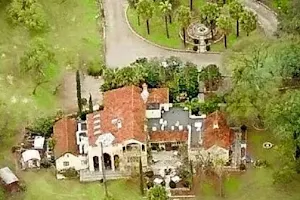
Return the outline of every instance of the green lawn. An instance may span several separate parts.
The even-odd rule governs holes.
[[[105,194],[103,185],[98,182],[90,183],[80,183],[78,179],[74,180],[56,180],[55,175],[51,170],[41,170],[37,172],[36,171],[30,172],[31,171],[21,173],[22,180],[26,181],[26,192],[12,196],[7,200],[62,200],[69,199],[80,200],[84,199],[89,200],[100,200],[104,199]],[[139,193],[139,190],[136,184],[131,180],[119,180],[115,181],[108,181],[108,190],[111,195],[117,200],[140,200],[142,199]]]
[[[153,16],[150,20],[150,35],[147,34],[146,23],[145,21],[141,19],[141,23],[139,27],[138,20],[136,10],[132,9],[133,8],[128,8],[127,12],[127,16],[130,24],[133,29],[140,35],[150,41],[163,46],[178,49],[184,49],[183,42],[179,36],[180,26],[176,19],[172,19],[172,24],[168,24],[169,30],[170,38],[167,38],[164,20],[158,9],[158,3],[154,6],[156,7],[155,12]],[[228,41],[227,42],[228,48],[232,47],[236,42],[240,40],[240,38],[245,38],[246,34],[240,29],[240,37],[238,40],[235,35],[236,31],[235,29],[236,27],[234,22],[232,32],[228,37]],[[194,18],[197,18],[200,8],[205,2],[205,0],[194,1],[193,9],[195,11],[193,12]],[[211,51],[217,52],[221,52],[225,50],[223,40],[218,42],[218,43],[211,45]],[[252,32],[251,35],[261,35],[261,31],[259,30]],[[189,6],[189,1],[182,1],[183,5]],[[192,49],[192,45],[188,45],[187,49]]]
[[[59,83],[67,66],[71,68],[77,68],[79,58],[85,62],[93,61],[102,63],[103,59],[102,51],[101,28],[97,23],[98,7],[95,0],[83,0],[79,1],[67,0],[54,0],[50,1],[46,0],[38,0],[42,5],[45,12],[49,27],[44,33],[36,34],[31,33],[22,26],[12,26],[8,21],[6,15],[6,6],[0,6],[0,25],[1,29],[0,34],[0,77],[3,78],[12,73],[15,77],[15,83],[1,91],[2,94],[8,96],[12,94],[33,100],[34,104],[39,110],[46,111],[54,111],[57,104],[57,99],[52,93],[55,88]],[[57,64],[53,70],[47,72],[47,77],[57,83],[46,83],[39,87],[35,96],[31,94],[35,84],[25,75],[21,73],[18,65],[20,57],[27,48],[29,43],[37,37],[44,38],[47,42],[53,46],[55,53]]]
[[[265,159],[272,165],[267,168],[250,168],[244,173],[240,175],[232,175],[228,177],[224,184],[225,193],[226,197],[222,198],[217,197],[217,193],[212,186],[207,183],[202,184],[201,192],[201,196],[198,197],[199,200],[203,199],[206,200],[219,200],[223,199],[230,200],[265,200],[269,199],[276,200],[298,200],[300,195],[300,191],[298,189],[300,185],[289,184],[291,186],[287,189],[280,188],[274,185],[273,184],[272,171],[273,173],[273,167],[278,161],[276,146],[277,142],[275,138],[267,131],[250,131],[248,134],[248,150],[250,155],[255,159]],[[276,145],[273,148],[268,150],[261,148],[264,141],[269,141]]]

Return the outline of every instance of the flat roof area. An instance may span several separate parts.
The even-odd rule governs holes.
[[[160,120],[163,119],[163,121],[167,121],[167,124],[164,129],[165,130],[172,131],[171,127],[174,126],[175,130],[178,132],[179,128],[177,127],[179,121],[179,125],[182,125],[184,130],[187,130],[187,125],[191,125],[192,128],[191,133],[191,147],[195,147],[199,146],[199,141],[203,126],[203,119],[193,119],[189,118],[189,111],[184,110],[183,108],[177,107],[171,107],[169,111],[165,111],[162,115],[162,118],[150,119],[148,119],[148,131],[151,135],[152,129],[152,127],[156,127],[158,131],[162,129],[161,128]],[[197,131],[197,129],[195,126],[196,121],[197,123],[201,122],[202,123],[202,127],[200,131]]]

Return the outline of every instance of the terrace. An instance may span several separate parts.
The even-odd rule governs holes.
[[[202,130],[203,118],[199,117],[191,116],[188,110],[182,108],[176,107],[172,107],[167,111],[163,111],[161,117],[162,118],[154,118],[148,119],[148,131],[150,135],[150,138],[156,134],[160,134],[165,133],[166,137],[162,138],[160,142],[150,141],[153,145],[151,146],[157,146],[162,147],[161,143],[165,143],[169,147],[171,144],[171,149],[166,147],[165,150],[176,150],[172,147],[184,142],[182,136],[188,138],[188,134],[190,133],[190,138],[186,141],[190,141],[189,145],[192,147],[198,147],[201,143],[201,136]],[[180,139],[178,137],[179,133],[181,133]],[[171,139],[173,135],[173,140]],[[182,139],[182,141],[179,140]]]

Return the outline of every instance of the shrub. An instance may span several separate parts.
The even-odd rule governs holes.
[[[68,168],[70,169],[61,170],[60,173],[64,176],[68,178],[74,178],[78,176],[78,172],[74,169],[76,168]]]
[[[88,63],[88,67],[87,71],[88,75],[93,76],[102,76],[103,73],[106,67],[102,63],[98,62],[90,62]]]
[[[176,188],[176,183],[175,182],[171,180],[169,184],[170,188],[172,188],[172,189]]]
[[[87,99],[86,98],[82,98],[81,100],[81,104],[84,106],[88,105],[87,104]]]
[[[146,182],[148,183],[146,184],[148,189],[152,188],[154,185],[155,184],[151,181],[148,181],[150,182]]]
[[[241,163],[239,167],[240,170],[242,171],[246,170],[246,165],[242,163]]]
[[[146,173],[145,171],[145,176],[149,177],[147,178],[152,178],[154,176],[154,172],[152,171],[147,171]]]
[[[51,166],[51,164],[48,160],[44,159],[40,161],[42,162],[40,163],[41,167],[46,168],[52,167]]]
[[[257,160],[256,162],[255,160],[254,166],[259,167],[268,167],[269,165],[269,163],[265,160]]]
[[[184,180],[183,182],[183,186],[187,188],[189,188],[191,185],[191,181],[189,180]]]
[[[38,119],[30,126],[26,128],[33,132],[46,137],[50,137],[53,131],[54,119],[54,117],[49,117],[43,118],[43,117]]]
[[[18,24],[22,24],[26,27],[32,30],[38,31],[43,30],[46,26],[47,24],[45,19],[45,15],[41,4],[40,4],[35,0],[13,0],[8,8],[7,12],[10,19],[13,23]]]
[[[99,105],[99,109],[100,111],[104,109],[104,106],[103,105]]]

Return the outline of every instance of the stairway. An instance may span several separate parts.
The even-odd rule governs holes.
[[[80,173],[80,182],[86,182],[99,181],[103,179],[103,176],[102,171],[94,171],[94,172],[87,170],[81,170]],[[106,180],[112,180],[124,178],[127,178],[131,175],[117,171],[106,170],[105,172]]]

